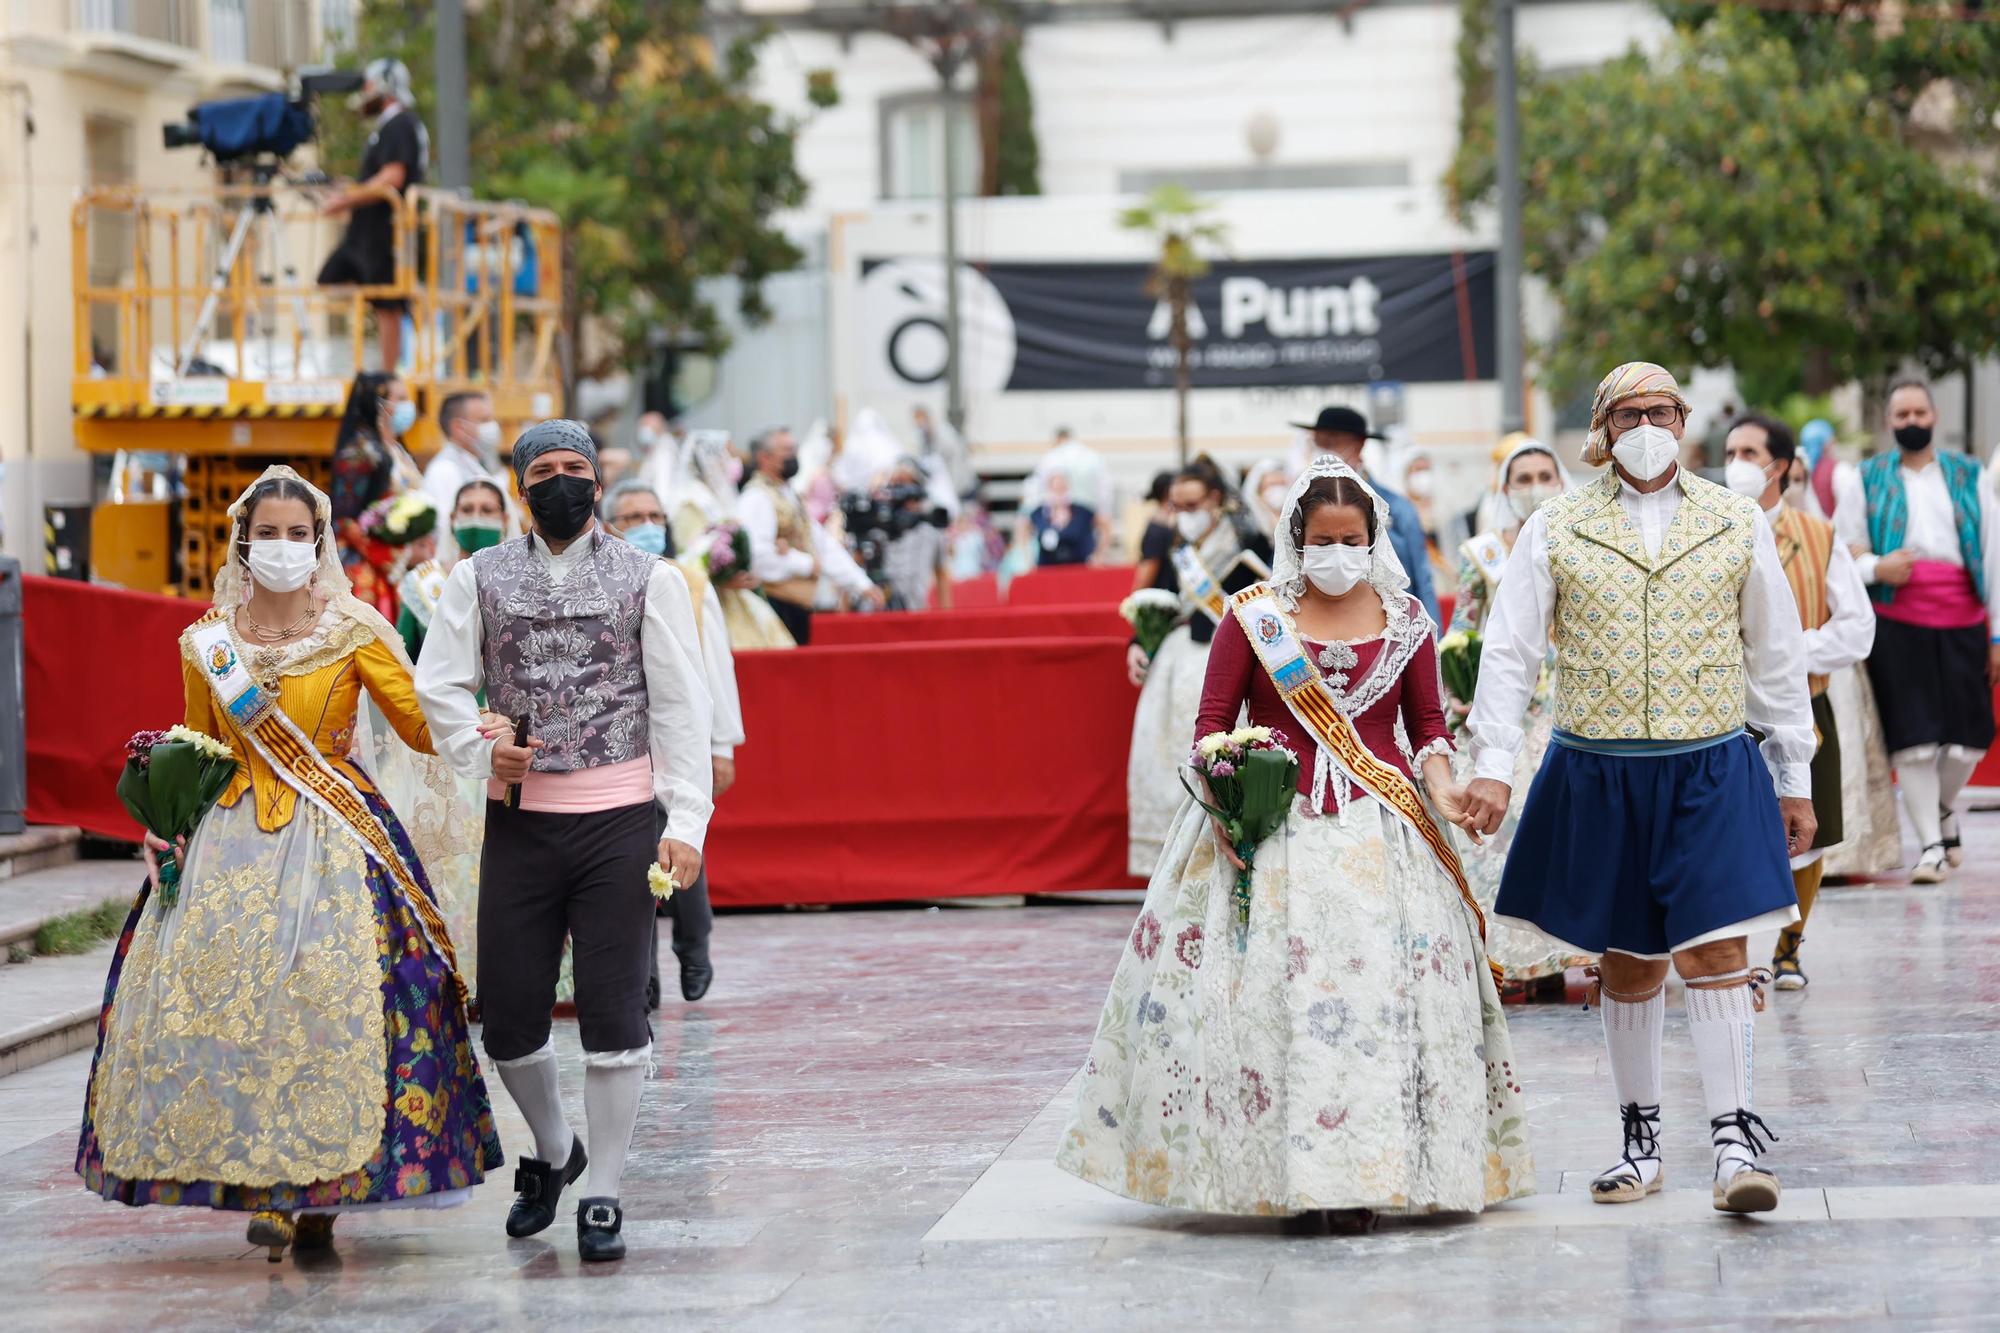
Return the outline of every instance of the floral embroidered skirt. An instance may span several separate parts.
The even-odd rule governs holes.
[[[1186,625],[1173,629],[1154,656],[1137,705],[1128,762],[1128,846],[1129,874],[1142,877],[1151,875],[1160,858],[1176,815],[1188,795],[1179,781],[1193,746],[1208,658],[1208,644],[1195,644]]]
[[[258,829],[252,793],[233,807],[213,810],[189,844],[178,904],[162,913],[142,887],[110,967],[75,1166],[88,1187],[106,1198],[131,1205],[175,1204],[237,1211],[449,1206],[505,1160],[448,967],[431,948],[397,878],[365,858],[356,840],[330,816],[302,800],[290,824],[275,833]],[[404,833],[385,804],[368,795],[409,866],[417,865]]]
[[[1522,1093],[1495,985],[1470,911],[1420,841],[1375,801],[1358,799],[1340,814],[1313,817],[1303,801],[1256,855],[1247,949],[1234,946],[1234,870],[1218,853],[1205,817],[1189,803],[1179,816],[1115,975],[1056,1163],[1086,1180],[1141,1202],[1215,1213],[1281,1215],[1316,1209],[1366,1208],[1395,1213],[1470,1212],[1534,1191]]]
[[[1458,845],[1468,883],[1488,917],[1487,956],[1501,967],[1507,981],[1527,981],[1560,974],[1571,966],[1585,966],[1594,959],[1559,948],[1536,932],[1491,919],[1491,915],[1513,839],[1531,784],[1543,761],[1553,733],[1553,712],[1546,693],[1539,691],[1526,719],[1524,744],[1516,762],[1509,809],[1499,830],[1477,846],[1462,838]],[[1461,739],[1453,764],[1458,781],[1465,782],[1472,778],[1471,747]]]

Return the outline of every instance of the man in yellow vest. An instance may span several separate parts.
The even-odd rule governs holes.
[[[1832,524],[1785,501],[1798,451],[1787,426],[1763,415],[1745,414],[1734,423],[1726,440],[1726,482],[1732,490],[1756,501],[1772,528],[1781,561],[1799,609],[1814,723],[1820,741],[1811,766],[1812,796],[1819,829],[1810,849],[1792,857],[1793,879],[1800,909],[1800,922],[1781,931],[1773,960],[1777,990],[1802,990],[1808,982],[1798,960],[1805,926],[1820,887],[1825,851],[1843,840],[1840,737],[1828,690],[1832,673],[1865,661],[1874,642],[1875,618],[1864,581],[1850,552],[1837,540]]]
[[[1677,460],[1689,409],[1672,374],[1652,363],[1626,363],[1604,378],[1595,397],[1585,462],[1611,467],[1596,480],[1546,503],[1526,522],[1504,569],[1485,631],[1479,681],[1469,721],[1475,772],[1463,825],[1480,834],[1497,829],[1507,813],[1524,715],[1550,645],[1556,652],[1556,732],[1523,809],[1496,900],[1495,917],[1540,932],[1562,951],[1599,955],[1607,1052],[1623,1123],[1622,1159],[1591,1182],[1591,1198],[1601,1203],[1634,1203],[1660,1190],[1660,1050],[1669,959],[1682,977],[1715,1150],[1714,1208],[1731,1212],[1767,1212],[1778,1205],[1779,1182],[1757,1164],[1767,1130],[1752,1108],[1753,1032],[1759,998],[1748,962],[1747,935],[1798,920],[1788,857],[1811,848],[1815,832],[1809,769],[1814,743],[1800,621],[1769,526],[1753,501],[1682,471]]]

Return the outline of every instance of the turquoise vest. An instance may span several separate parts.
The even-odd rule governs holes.
[[[1907,497],[1902,476],[1900,449],[1869,458],[1860,468],[1868,510],[1868,527],[1872,550],[1877,556],[1891,554],[1903,547],[1908,523]],[[1980,601],[1985,600],[1979,493],[1980,465],[1965,454],[1940,452],[1934,456],[1942,470],[1953,506],[1962,560]],[[1883,606],[1892,602],[1896,589],[1880,584],[1871,586],[1870,597]]]

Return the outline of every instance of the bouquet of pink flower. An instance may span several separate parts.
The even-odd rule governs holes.
[[[1217,821],[1243,865],[1235,885],[1236,943],[1239,953],[1247,948],[1252,863],[1257,846],[1284,826],[1298,789],[1299,763],[1294,753],[1277,742],[1270,728],[1248,727],[1231,732],[1212,732],[1197,743],[1190,765],[1207,779],[1208,800],[1189,783],[1184,771],[1180,779],[1198,805]]]
[[[212,737],[179,725],[165,731],[139,731],[127,743],[127,759],[116,785],[116,793],[132,818],[169,847],[157,856],[158,872],[155,890],[162,912],[172,908],[177,901],[180,870],[173,847],[184,837],[189,837],[235,776],[237,761],[228,747]]]
[[[718,526],[707,535],[702,555],[703,565],[711,580],[721,584],[749,571],[751,558],[750,543],[746,532],[737,523],[729,522]]]

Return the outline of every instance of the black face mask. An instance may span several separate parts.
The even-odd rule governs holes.
[[[796,477],[800,469],[800,464],[798,458],[792,457],[785,460],[781,466],[781,475],[785,480],[790,481]]]
[[[547,540],[568,541],[580,533],[590,520],[595,510],[597,484],[595,478],[559,473],[527,488],[526,499],[538,530]]]
[[[1930,426],[1907,425],[1896,429],[1893,433],[1895,441],[1901,449],[1912,452],[1921,451],[1932,443],[1934,431]]]

